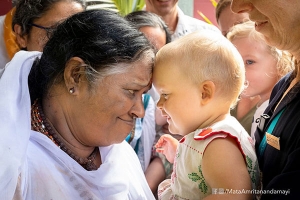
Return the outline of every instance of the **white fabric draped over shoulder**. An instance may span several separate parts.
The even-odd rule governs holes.
[[[92,171],[87,171],[60,149],[50,140],[43,134],[31,130],[31,120],[30,113],[31,106],[28,85],[28,75],[31,69],[32,64],[37,57],[41,56],[41,52],[33,52],[19,51],[8,65],[0,81],[0,173],[0,199],[26,199],[30,200],[53,199],[103,199],[107,200],[114,199],[148,199],[155,199],[146,181],[138,159],[135,153],[126,141],[106,147],[99,147],[103,163],[98,170]]]
[[[0,196],[4,199],[12,199],[12,194],[14,194],[21,169],[24,165],[25,161],[26,151],[28,145],[31,127],[30,120],[30,109],[31,107],[27,81],[31,66],[35,58],[41,54],[38,52],[34,52],[27,54],[24,52],[20,52],[10,64],[8,68],[0,80],[0,128],[1,126],[0,135],[0,180]]]

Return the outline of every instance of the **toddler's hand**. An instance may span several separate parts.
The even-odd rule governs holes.
[[[179,143],[177,139],[173,138],[172,136],[168,134],[163,134],[158,141],[155,146],[157,152],[164,154],[169,162],[172,163],[174,162],[174,160],[178,143]]]

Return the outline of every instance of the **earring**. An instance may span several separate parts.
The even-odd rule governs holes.
[[[74,87],[73,87],[69,89],[69,93],[72,94],[76,91],[75,90]]]

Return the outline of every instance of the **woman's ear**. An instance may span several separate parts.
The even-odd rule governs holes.
[[[86,64],[85,63],[81,58],[77,57],[72,57],[66,64],[66,66],[64,72],[64,80],[67,88],[72,94],[77,91],[82,78],[82,74],[84,73]]]
[[[27,35],[23,35],[22,33],[22,29],[20,25],[16,24],[15,24],[13,28],[14,28],[15,36],[16,34],[16,39],[18,44],[21,49],[25,49],[27,46]]]
[[[215,88],[216,90],[214,82],[210,81],[205,81],[201,83],[201,95],[202,95],[201,99],[201,103],[204,105],[211,101],[215,94]]]

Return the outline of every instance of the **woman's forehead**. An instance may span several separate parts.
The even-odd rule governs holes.
[[[112,80],[128,85],[137,85],[146,86],[150,83],[149,82],[152,77],[152,69],[153,69],[152,65],[142,60],[136,62],[132,64],[124,64],[126,65],[124,70],[120,71],[120,73],[113,74],[107,77],[107,79]],[[122,64],[117,64],[120,65]]]

